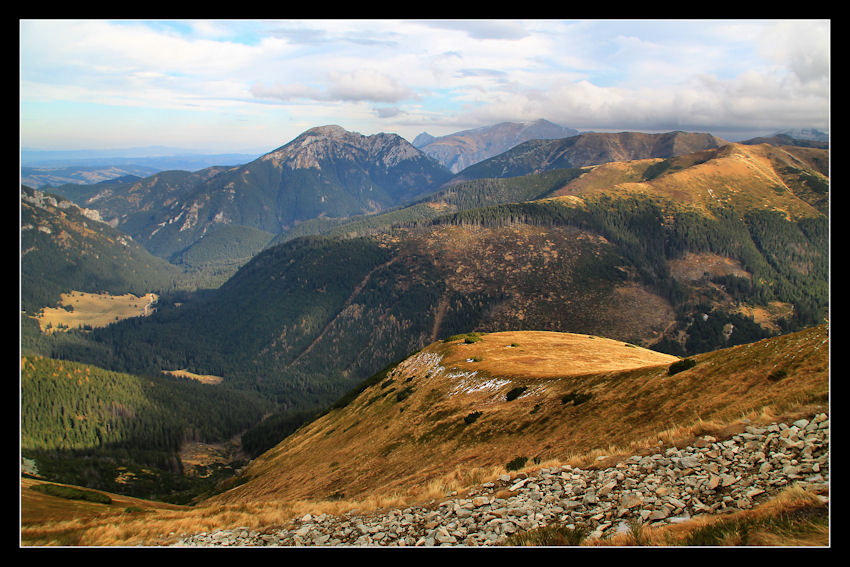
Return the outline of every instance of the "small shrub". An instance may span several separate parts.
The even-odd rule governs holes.
[[[397,393],[396,396],[396,402],[400,402],[404,400],[411,395],[414,391],[412,387],[408,387],[403,390]]]
[[[579,393],[573,392],[562,396],[561,401],[562,404],[566,404],[572,402],[576,406],[581,404],[591,399],[593,394],[587,393]]]
[[[506,471],[514,471],[522,469],[525,465],[528,459],[527,457],[516,457],[509,462],[505,465]]]
[[[633,518],[627,522],[628,532],[631,538],[631,545],[642,546],[646,545],[646,524],[641,519]]]
[[[581,526],[573,528],[565,526],[551,525],[532,530],[520,532],[513,534],[498,544],[505,546],[579,546],[588,534],[588,528]]]
[[[687,370],[695,366],[696,362],[690,358],[686,358],[672,363],[668,369],[668,375],[673,375],[679,372]]]
[[[482,412],[478,411],[474,411],[467,415],[464,419],[465,424],[469,425],[470,424],[477,420],[482,414]]]
[[[484,333],[478,332],[472,332],[468,333],[453,335],[447,338],[442,342],[446,343],[461,340],[466,344],[470,344],[475,343],[480,341]]]
[[[393,392],[396,389],[393,387],[382,392],[377,394],[369,399],[366,403],[366,406],[370,405],[376,401],[381,399]]]
[[[525,386],[519,386],[510,390],[506,395],[506,401],[511,401],[515,399],[521,395],[528,388]]]
[[[787,370],[783,368],[775,370],[768,375],[768,380],[775,382],[784,379],[788,374]]]

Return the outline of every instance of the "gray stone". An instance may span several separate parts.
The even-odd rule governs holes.
[[[661,454],[629,457],[606,469],[587,471],[567,466],[544,469],[532,474],[520,473],[511,485],[512,497],[495,499],[493,493],[512,482],[510,475],[499,475],[499,484],[490,481],[476,488],[467,498],[451,497],[434,508],[412,507],[367,515],[354,510],[337,517],[325,514],[306,514],[291,523],[291,528],[268,533],[243,526],[181,538],[174,546],[370,546],[374,545],[411,546],[455,545],[491,546],[513,533],[554,523],[586,526],[599,535],[622,529],[627,518],[639,518],[654,525],[686,521],[692,514],[717,513],[735,508],[746,509],[753,506],[753,499],[773,495],[791,483],[804,479],[812,489],[829,488],[829,417],[821,413],[810,420],[799,420],[793,424],[748,425],[744,433],[721,442],[706,436],[685,449],[668,448]],[[619,527],[611,524],[622,517]]]

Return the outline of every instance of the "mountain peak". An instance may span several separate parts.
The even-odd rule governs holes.
[[[787,129],[779,131],[774,134],[776,136],[781,135],[785,135],[795,139],[825,142],[829,142],[829,134],[814,128],[806,128],[802,129]]]
[[[341,126],[331,124],[333,125],[327,125],[319,126],[306,130],[303,135],[311,134],[316,135],[320,135],[332,137],[336,137],[343,136],[347,134],[357,134],[348,131]]]

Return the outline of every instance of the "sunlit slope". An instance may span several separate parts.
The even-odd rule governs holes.
[[[829,181],[828,176],[828,151],[805,148],[780,148],[766,144],[751,146],[739,144],[729,144],[720,148],[707,150],[669,159],[653,159],[609,163],[597,166],[552,194],[553,197],[590,197],[601,194],[640,195],[657,198],[707,211],[713,208],[727,207],[742,211],[753,209],[770,209],[784,212],[790,218],[814,217],[827,212]]]
[[[91,537],[87,530],[97,533],[107,532],[122,533],[126,531],[120,525],[125,521],[147,516],[156,516],[160,513],[176,513],[185,507],[67,485],[57,484],[29,478],[21,478],[20,504],[21,540],[23,545],[46,546],[65,545],[105,545],[109,543],[101,541],[94,543],[85,539]],[[57,496],[32,488],[44,485],[59,487],[70,486],[74,493],[99,496],[98,501]]]
[[[355,499],[372,494],[420,494],[430,481],[457,470],[499,468],[518,456],[534,461],[567,460],[572,456],[652,445],[705,421],[723,425],[743,417],[823,410],[828,400],[828,329],[823,326],[788,335],[695,356],[693,367],[671,375],[669,368],[676,358],[599,337],[555,333],[511,332],[461,336],[432,344],[369,380],[357,396],[342,400],[334,409],[302,428],[250,464],[238,486],[212,499],[224,503],[301,499]]]

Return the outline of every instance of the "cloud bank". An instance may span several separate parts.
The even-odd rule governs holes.
[[[237,144],[276,145],[315,125],[334,123],[366,133],[394,131],[410,139],[423,130],[437,135],[493,123],[544,118],[579,130],[694,130],[727,133],[765,133],[784,128],[829,128],[830,99],[830,22],[826,20],[585,21],[523,20],[420,21],[416,20],[190,21],[25,20],[21,22],[21,144],[46,144],[50,135],[45,125],[51,122],[53,138],[70,140],[85,120],[89,139],[115,130],[180,139],[226,137]],[[143,115],[149,132],[139,126]]]

